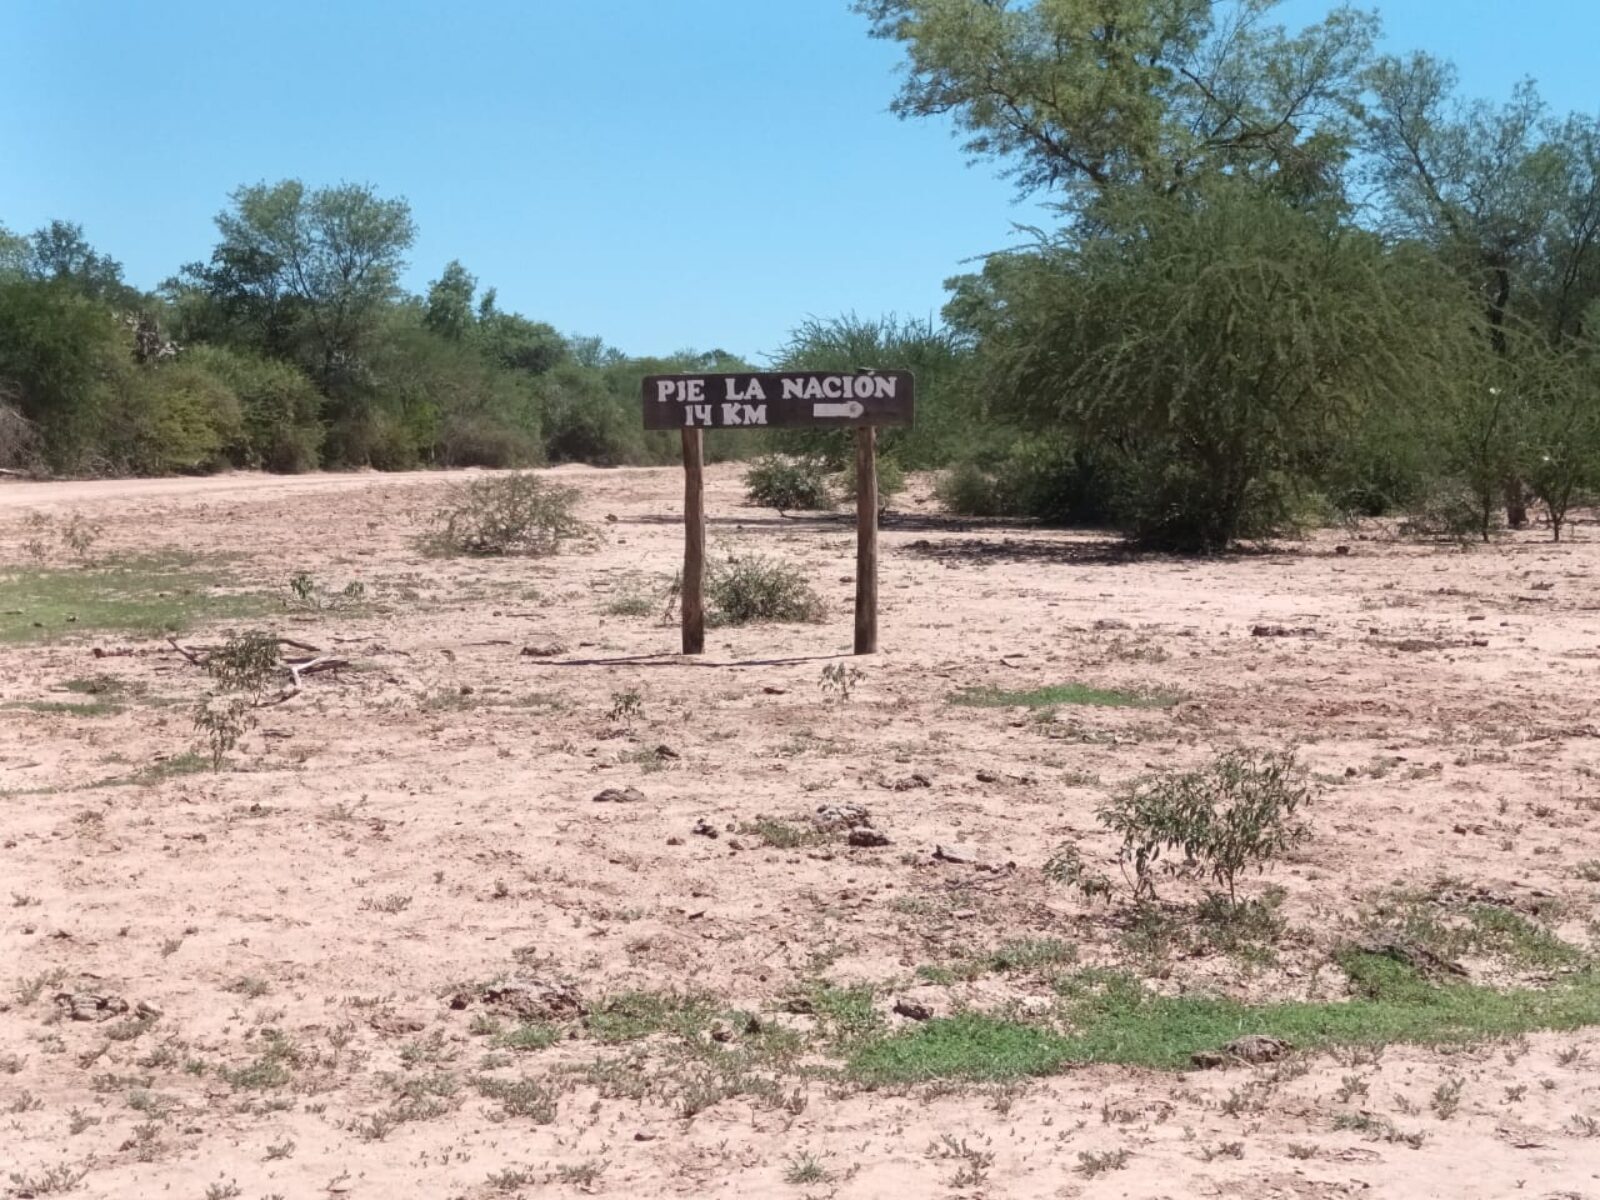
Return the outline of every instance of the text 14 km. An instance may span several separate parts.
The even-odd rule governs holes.
[[[653,376],[644,380],[644,415],[646,429],[752,427],[910,425],[914,414],[914,381],[909,372],[864,371],[853,373],[804,372]]]

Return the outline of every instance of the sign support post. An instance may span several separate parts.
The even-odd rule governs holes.
[[[878,488],[876,454],[876,427],[868,425],[856,428],[857,553],[854,652],[857,656],[877,654],[878,649]]]
[[[855,431],[858,535],[855,608],[854,654],[878,654],[878,544],[879,488],[876,455],[877,427],[911,427],[915,413],[915,379],[909,371],[860,368],[847,372],[805,371],[696,373],[647,376],[641,384],[645,430],[681,433],[685,478],[685,547],[681,586],[682,651],[686,655],[701,655],[705,648],[705,586],[704,430],[709,429],[813,428]]]
[[[684,511],[686,534],[681,590],[682,652],[686,655],[698,655],[704,653],[705,639],[704,604],[705,530],[703,467],[703,431],[698,428],[685,428],[681,431],[685,474],[685,500]]]

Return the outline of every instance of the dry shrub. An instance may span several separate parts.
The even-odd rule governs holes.
[[[575,489],[551,485],[529,472],[476,480],[455,490],[448,503],[433,513],[424,546],[432,553],[448,556],[544,556],[557,553],[564,542],[591,544],[599,539],[597,530],[577,518],[572,511],[579,495]]]

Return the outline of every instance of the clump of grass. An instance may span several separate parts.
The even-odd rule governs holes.
[[[495,1046],[507,1049],[522,1051],[542,1050],[556,1043],[562,1036],[561,1031],[558,1027],[543,1023],[528,1023],[508,1031],[496,1033],[492,1041]]]
[[[817,623],[826,617],[826,605],[799,568],[757,555],[729,558],[708,568],[705,593],[710,603],[709,619],[713,625],[734,626],[756,623]]]
[[[526,1077],[508,1081],[488,1076],[477,1076],[471,1082],[482,1096],[499,1101],[502,1118],[519,1117],[530,1119],[536,1124],[549,1124],[555,1121],[557,1113],[556,1095],[548,1086]]]
[[[700,993],[634,991],[615,996],[594,1007],[584,1018],[585,1028],[601,1042],[618,1043],[632,1041],[660,1033],[669,1033],[691,1039],[702,1033],[718,1015],[719,1009],[715,999]]]
[[[785,1182],[796,1186],[829,1183],[833,1177],[818,1157],[810,1152],[802,1151],[788,1157],[784,1176]]]
[[[576,517],[574,510],[579,497],[576,489],[549,484],[530,471],[477,480],[453,490],[447,503],[433,513],[422,544],[427,551],[440,556],[545,556],[557,553],[565,543],[592,544],[600,539],[596,529]]]
[[[1079,683],[1069,683],[1022,691],[1010,691],[993,688],[968,688],[951,697],[951,702],[958,705],[977,707],[1019,707],[1033,709],[1045,709],[1063,706],[1079,706],[1125,708],[1167,708],[1176,703],[1176,699],[1170,695],[1101,688]]]
[[[762,817],[752,822],[744,822],[739,825],[738,832],[743,835],[760,837],[765,844],[777,849],[790,850],[818,844],[826,839],[826,834],[811,824],[799,825],[776,818]]]

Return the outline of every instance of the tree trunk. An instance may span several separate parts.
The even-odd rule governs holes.
[[[1512,476],[1504,481],[1504,492],[1508,526],[1515,529],[1525,528],[1529,522],[1526,490],[1520,477]]]

